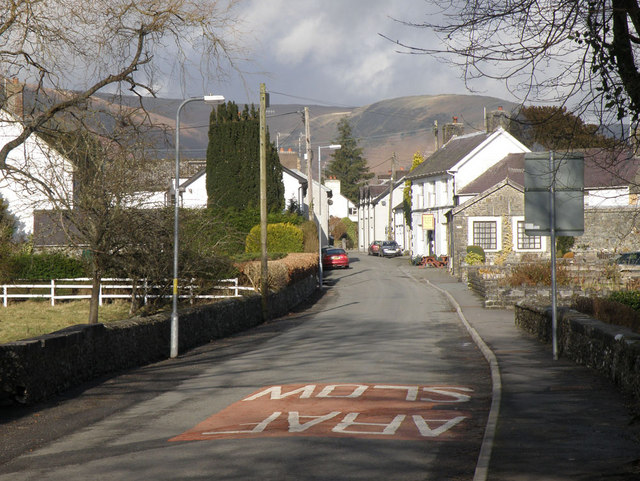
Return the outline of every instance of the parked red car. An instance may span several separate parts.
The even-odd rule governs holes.
[[[344,268],[349,268],[349,258],[345,250],[340,248],[327,248],[329,249],[323,250],[322,261],[323,268],[327,269],[339,267]]]
[[[382,245],[383,241],[374,241],[369,245],[368,250],[368,255],[374,255],[376,256],[380,255],[380,248]]]

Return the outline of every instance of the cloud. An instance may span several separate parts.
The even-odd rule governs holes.
[[[427,12],[428,4],[420,0],[327,0],[319,3],[315,0],[251,0],[238,10],[239,16],[243,21],[242,31],[251,32],[240,39],[250,49],[252,61],[238,64],[245,70],[244,84],[235,77],[219,86],[227,96],[239,102],[257,102],[258,82],[265,82],[268,89],[311,99],[321,100],[327,104],[357,106],[388,98],[412,95],[466,92],[460,70],[424,55],[409,55],[398,53],[398,45],[381,37],[379,33],[416,45],[428,45],[439,40],[429,31],[410,27],[392,19],[420,21]]]

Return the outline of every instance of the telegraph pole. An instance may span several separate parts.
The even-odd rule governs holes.
[[[392,156],[392,171],[389,192],[388,220],[387,237],[388,241],[394,240],[393,225],[393,194],[396,172],[396,153],[394,152]]]
[[[268,106],[268,95],[266,91],[265,83],[260,83],[260,127],[259,131],[260,135],[260,194],[261,256],[261,284],[262,306],[262,312],[264,321],[268,318],[268,265],[267,242],[267,177],[266,154],[266,109]]]
[[[311,163],[312,165],[312,153],[310,135],[309,108],[305,106],[304,111],[305,135],[306,148],[307,168],[308,194],[308,204],[309,220],[313,220],[314,215],[313,194],[313,181]]]

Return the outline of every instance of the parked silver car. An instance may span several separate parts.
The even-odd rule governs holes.
[[[380,247],[379,254],[384,257],[393,257],[402,255],[402,250],[400,246],[394,241],[384,241]]]

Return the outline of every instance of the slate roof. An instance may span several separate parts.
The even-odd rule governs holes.
[[[636,183],[640,170],[640,158],[636,157],[630,152],[615,152],[602,149],[587,149],[583,151],[585,158],[585,169],[584,174],[585,188],[590,189],[626,186]],[[464,195],[479,194],[506,179],[520,186],[524,186],[524,153],[509,154],[499,162],[458,192],[458,194]]]
[[[407,175],[407,179],[413,179],[443,173],[450,169],[467,155],[489,138],[492,133],[482,132],[475,133],[454,137],[434,153]]]

